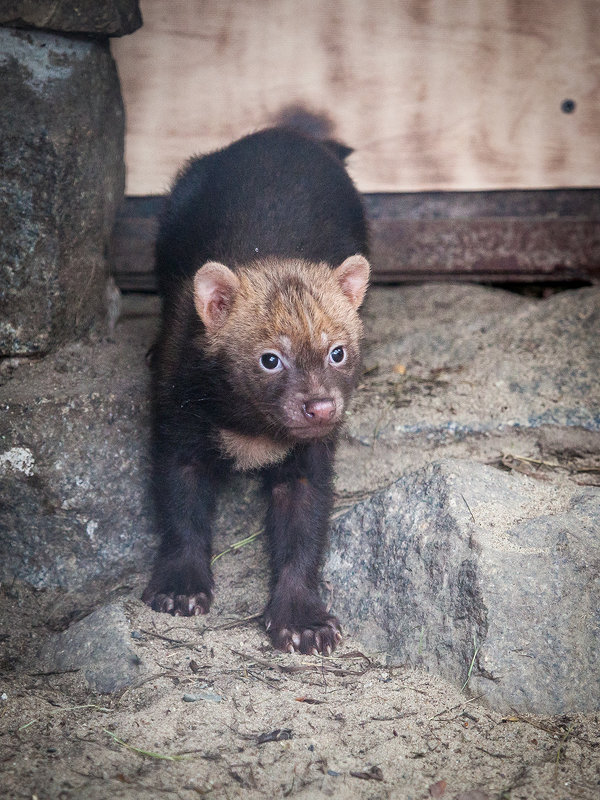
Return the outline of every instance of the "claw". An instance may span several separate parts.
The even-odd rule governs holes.
[[[315,621],[311,621],[311,615],[306,614],[299,624],[293,624],[290,619],[292,613],[284,614],[278,613],[271,617],[269,609],[269,616],[265,616],[265,628],[269,633],[274,646],[281,651],[289,653],[300,653],[308,655],[331,655],[337,645],[342,639],[339,623],[336,618],[318,615]],[[279,617],[283,617],[287,624],[281,624]]]
[[[154,592],[148,587],[141,598],[154,610],[159,612],[171,614],[176,617],[206,614],[209,610],[211,598],[209,593],[203,592],[199,592],[195,594],[182,594]]]

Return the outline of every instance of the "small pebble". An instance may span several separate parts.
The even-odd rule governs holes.
[[[208,691],[203,691],[193,694],[189,693],[184,694],[182,698],[184,702],[195,702],[201,700],[218,703],[222,701],[222,697],[215,693]]]

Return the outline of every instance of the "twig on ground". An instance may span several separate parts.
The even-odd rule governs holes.
[[[262,527],[261,529],[239,541],[235,542],[223,551],[211,558],[211,566],[222,557],[231,552],[234,552],[249,544],[263,533]]]
[[[76,668],[72,668],[61,670],[54,670],[26,673],[31,677],[44,677],[75,673],[81,670],[80,666]]]
[[[561,753],[567,740],[571,733],[575,723],[572,723],[567,730],[561,739],[559,745],[557,752],[556,759],[556,766],[558,767],[560,760]]]
[[[431,721],[441,716],[446,713],[453,711],[477,700],[484,696],[484,693],[479,695],[471,698],[454,706],[446,708],[439,712],[435,715],[428,720]]]
[[[235,619],[217,626],[211,627],[206,628],[207,631],[212,631],[228,629],[233,628],[251,621],[258,620],[263,616],[262,612],[258,612],[251,615],[241,618]]]
[[[103,732],[109,736],[118,744],[126,748],[143,756],[160,760],[177,761],[189,760],[191,756],[187,754],[173,755],[163,754],[145,750],[131,745],[118,737],[113,733],[103,728]]]
[[[463,691],[467,685],[471,676],[475,663],[476,658],[480,647],[477,643],[475,634],[474,633],[473,638],[474,652],[465,681],[461,687],[461,691]]]
[[[328,672],[335,675],[342,676],[359,676],[374,666],[368,657],[358,651],[338,656],[320,656],[320,661],[311,664],[293,665],[283,664],[276,661],[270,661],[261,659],[256,656],[232,649],[231,652],[251,662],[264,667],[276,669],[284,673],[293,674],[301,672],[316,670]],[[327,661],[342,658],[357,658],[359,657],[367,660],[368,664],[363,670],[347,670],[327,664]]]
[[[177,646],[179,647],[184,646],[192,647],[193,643],[183,640],[179,639],[175,639],[164,635],[154,631],[149,631],[145,629],[140,629],[140,633],[153,637]]]
[[[111,713],[113,709],[99,706],[95,704],[86,704],[70,707],[55,707],[47,713],[53,714],[62,711],[66,712],[85,709],[89,708],[97,710],[103,713]],[[20,726],[17,730],[20,731],[27,729],[32,725],[40,721],[39,717]]]
[[[469,505],[463,493],[461,495],[470,515],[473,522],[476,522],[475,518]]]

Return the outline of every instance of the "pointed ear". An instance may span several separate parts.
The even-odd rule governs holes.
[[[358,309],[362,302],[367,289],[370,272],[370,267],[367,259],[363,256],[358,254],[347,258],[339,267],[334,270],[334,274],[344,294],[355,309]]]
[[[210,333],[214,332],[224,324],[230,311],[235,294],[239,287],[239,279],[229,268],[222,264],[215,262],[208,262],[195,272],[194,281],[194,302],[196,310],[205,325],[206,330]]]

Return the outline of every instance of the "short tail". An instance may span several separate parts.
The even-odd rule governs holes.
[[[314,112],[300,105],[290,105],[285,107],[273,117],[272,122],[275,126],[291,129],[303,135],[321,142],[339,158],[342,162],[353,152],[352,148],[338,141],[334,134],[334,124],[328,115],[324,112]]]

